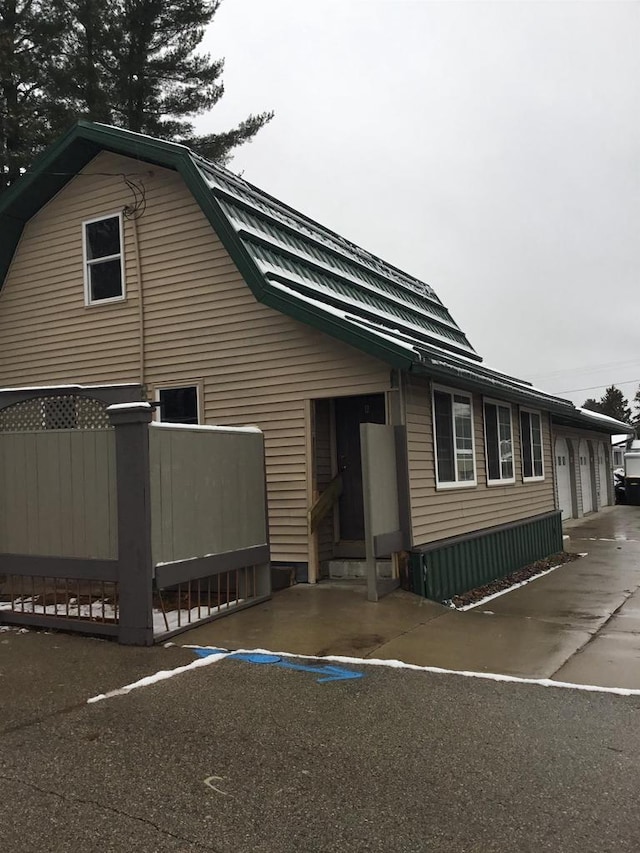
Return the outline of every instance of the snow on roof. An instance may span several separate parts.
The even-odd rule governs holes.
[[[604,422],[611,426],[619,426],[623,428],[627,427],[627,434],[633,433],[633,428],[616,419],[601,413],[579,407],[577,407],[578,411],[583,415],[589,418],[593,418],[595,420]]]
[[[126,410],[140,410],[151,409],[150,403],[143,401],[137,401],[135,402],[129,402],[109,405],[107,408],[107,412],[114,412]]]
[[[363,329],[412,353],[418,355],[416,347],[390,334],[385,333],[381,330],[371,329],[360,321],[360,318],[354,316],[345,311],[338,309],[333,306],[307,296],[279,282],[274,281],[273,284],[278,290],[293,296],[318,310],[337,318],[350,320],[356,325]]]
[[[187,430],[193,432],[212,432],[232,434],[241,433],[255,433],[259,434],[263,431],[257,426],[225,426],[202,424],[188,424],[154,421],[149,426],[160,428],[175,430]]]
[[[618,435],[611,435],[611,441],[612,445],[622,444],[626,444],[629,439],[629,434],[620,434]]]
[[[53,391],[63,390],[87,390],[107,388],[139,387],[138,383],[114,383],[110,384],[101,384],[89,385],[71,384],[49,385],[23,386],[13,386],[0,388],[0,393],[7,392]]]

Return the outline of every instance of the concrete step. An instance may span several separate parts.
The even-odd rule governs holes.
[[[362,578],[366,577],[366,562],[363,560],[345,559],[336,560],[332,560],[327,563],[329,578],[334,579],[341,579]],[[390,578],[392,575],[392,565],[390,560],[379,560],[376,563],[378,577],[385,578]]]

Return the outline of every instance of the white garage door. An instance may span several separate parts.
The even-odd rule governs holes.
[[[587,513],[593,510],[591,467],[589,448],[585,440],[581,440],[579,446],[579,466],[582,489],[583,512]]]
[[[573,517],[573,513],[571,495],[570,472],[568,448],[566,440],[562,438],[557,438],[555,444],[555,463],[558,493],[559,509],[561,510],[563,519],[568,519]]]
[[[599,443],[598,448],[599,484],[600,482],[600,502],[601,506],[605,506],[609,505],[609,491],[608,487],[609,483],[609,467],[607,463],[607,452],[603,443]]]

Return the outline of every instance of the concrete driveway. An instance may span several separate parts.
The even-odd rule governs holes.
[[[567,549],[587,555],[470,611],[458,612],[399,590],[376,604],[367,603],[363,587],[344,583],[322,583],[315,586],[300,585],[275,595],[272,601],[183,634],[177,642],[216,646],[229,649],[256,648],[317,656],[336,655],[401,661],[418,665],[610,687],[640,688],[640,507],[618,506],[568,525]]]

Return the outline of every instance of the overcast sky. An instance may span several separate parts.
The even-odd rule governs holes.
[[[376,254],[431,284],[487,364],[581,403],[614,382],[631,399],[640,383],[640,6],[638,2],[516,2],[384,0],[224,0],[204,43],[213,56],[226,56],[224,99],[197,123],[199,131],[226,129],[251,113],[273,108],[277,116],[250,144],[238,149],[230,167],[268,192]]]

